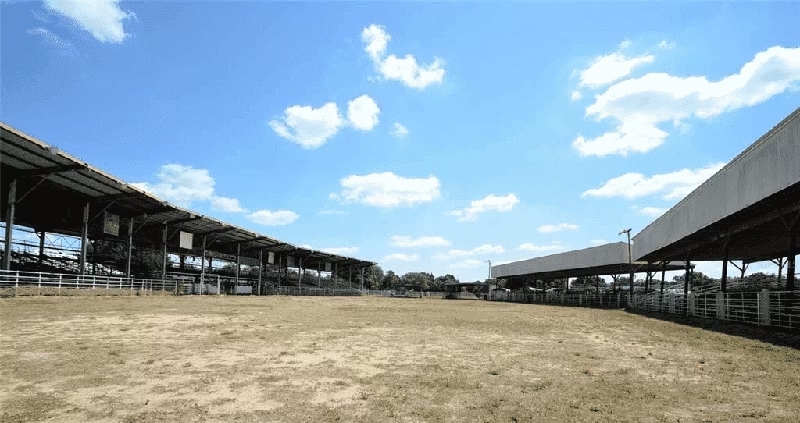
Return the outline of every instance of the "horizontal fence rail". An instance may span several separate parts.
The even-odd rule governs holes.
[[[156,292],[163,293],[178,293],[180,282],[175,280],[141,279],[112,276],[84,275],[38,272],[10,271],[0,270],[0,296],[55,295],[138,295]]]
[[[800,330],[800,291],[771,291],[765,289],[759,292],[742,292],[724,293],[720,292],[680,294],[655,292],[646,294],[607,293],[548,292],[532,293],[510,292],[495,292],[487,298],[490,300],[522,303],[549,304],[607,308],[625,308],[704,318],[738,322],[760,326],[775,327],[792,330]]]

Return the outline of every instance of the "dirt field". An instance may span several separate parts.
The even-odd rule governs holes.
[[[208,421],[405,421],[560,421],[799,421],[800,412],[800,350],[616,311],[435,299],[256,297],[205,297],[59,298],[41,297],[0,299],[0,422],[43,421],[203,422]]]

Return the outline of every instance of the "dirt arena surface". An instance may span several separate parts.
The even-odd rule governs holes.
[[[167,422],[344,421],[382,422],[461,421],[641,421],[648,422],[705,421],[797,421],[800,414],[800,350],[617,311],[499,303],[429,299],[298,297],[36,297],[0,299],[0,422],[51,421]]]

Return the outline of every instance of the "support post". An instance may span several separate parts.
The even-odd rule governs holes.
[[[317,265],[318,275],[318,287],[322,288],[321,283],[321,262],[318,261],[318,267]]]
[[[238,291],[239,282],[240,274],[240,243],[237,243],[236,262],[235,276],[234,283],[233,291],[232,295],[237,295]]]
[[[206,244],[206,235],[204,235],[203,234],[201,246],[202,244],[201,251],[201,272],[200,277],[201,291],[201,295],[202,293],[202,286],[204,285],[205,281],[205,276],[206,270],[205,266]]]
[[[262,276],[263,266],[263,249],[262,249],[260,250],[259,251],[259,259],[258,276],[257,280],[258,286],[258,290],[257,295],[261,296],[262,288]]]
[[[87,202],[84,207],[82,223],[81,247],[80,251],[79,264],[80,267],[79,272],[80,275],[85,275],[86,270],[86,266],[88,242],[88,233],[89,211],[90,204]]]
[[[39,245],[38,264],[42,265],[44,258],[44,252],[45,240],[46,232],[41,230],[40,235]]]
[[[723,252],[723,262],[721,278],[721,284],[720,289],[723,294],[727,292],[728,271],[729,251],[729,247],[726,241]]]
[[[128,224],[128,230],[126,260],[126,277],[132,280],[131,268],[132,260],[133,231],[134,227],[134,219],[130,217]]]
[[[652,266],[653,265],[652,261],[648,261],[647,266],[647,274],[645,282],[645,294],[647,294],[652,284],[652,275],[653,277]]]
[[[281,263],[282,257],[283,256],[279,255],[277,257],[277,284],[279,289],[280,289],[281,283]]]
[[[361,289],[363,292],[364,286],[364,269],[363,266],[360,270],[361,278]]]
[[[162,268],[161,277],[162,281],[166,281],[167,267],[167,263],[168,257],[167,250],[168,228],[168,224],[164,223],[162,235]]]
[[[338,272],[338,263],[334,263],[334,271],[331,275],[331,280],[332,278],[334,289],[337,285],[336,276]]]
[[[352,290],[352,267],[350,266],[348,266],[348,280],[349,286]]]
[[[299,264],[298,271],[299,269],[298,276],[298,288],[302,288],[301,287],[303,276],[302,257],[298,257]]]
[[[8,200],[6,214],[4,248],[4,252],[2,266],[2,270],[10,270],[13,235],[13,231],[16,200],[16,193],[17,181],[16,179],[12,179],[9,185]]]
[[[691,263],[688,257],[687,256],[685,267],[684,289],[684,295],[688,295],[688,293],[690,286],[690,281],[691,277],[690,268]]]
[[[793,228],[793,229],[790,233],[790,238],[788,255],[787,260],[787,274],[786,291],[795,291],[795,257],[797,253],[797,247],[796,243],[797,233],[797,228]]]

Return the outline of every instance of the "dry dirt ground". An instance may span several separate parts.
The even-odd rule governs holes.
[[[324,421],[407,422],[430,421],[645,421],[800,421],[800,350],[631,314],[622,311],[435,299],[287,297],[35,297],[0,299],[0,421],[94,421],[135,422]]]

